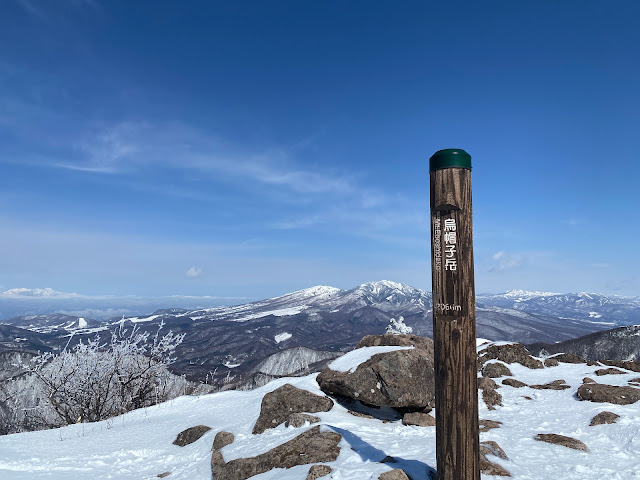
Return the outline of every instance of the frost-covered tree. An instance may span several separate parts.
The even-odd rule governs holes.
[[[410,334],[413,332],[413,328],[404,324],[404,318],[401,316],[399,316],[398,320],[391,318],[389,324],[386,328],[386,333],[395,334],[395,335],[402,334]]]
[[[102,420],[138,408],[161,402],[183,393],[175,391],[177,386],[176,377],[186,384],[186,380],[171,374],[167,368],[174,360],[173,356],[177,346],[184,340],[184,334],[176,335],[170,332],[160,337],[161,324],[153,337],[147,332],[141,333],[136,325],[129,332],[122,323],[112,334],[110,343],[101,343],[99,335],[85,343],[81,342],[72,348],[58,354],[48,353],[35,356],[27,366],[41,394],[39,403],[28,410],[33,422],[48,428],[86,421],[92,422]]]

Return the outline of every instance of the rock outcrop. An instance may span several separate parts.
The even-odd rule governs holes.
[[[496,405],[502,406],[502,397],[500,393],[495,390],[499,387],[498,386],[495,381],[490,378],[486,377],[480,377],[478,380],[478,389],[482,391],[482,397],[489,410],[494,410]]]
[[[423,426],[423,427],[430,426],[435,426],[437,420],[432,416],[426,413],[414,412],[409,412],[404,415],[402,421],[402,425]]]
[[[503,376],[512,376],[512,374],[508,367],[502,363],[498,362],[488,362],[483,366],[482,371],[482,376],[492,378],[497,378]]]
[[[581,441],[574,438],[562,435],[554,434],[539,434],[533,439],[545,442],[562,446],[569,448],[587,452],[589,451],[588,447]]]
[[[625,405],[634,403],[640,400],[640,389],[627,386],[616,386],[594,383],[588,383],[582,385],[578,388],[577,395],[581,400],[585,400],[593,402],[606,402],[621,405]]]
[[[481,351],[478,360],[480,368],[489,360],[499,360],[507,364],[518,363],[528,368],[535,369],[544,368],[541,361],[531,356],[531,355],[524,345],[515,342],[514,344],[490,345],[485,349]]]
[[[259,434],[270,428],[273,428],[288,420],[292,413],[313,413],[329,411],[334,405],[333,401],[328,397],[317,395],[309,391],[300,389],[289,384],[285,384],[277,389],[264,395],[261,405],[261,409],[259,417],[253,429],[253,434]]]
[[[179,433],[173,443],[175,445],[181,446],[185,446],[190,444],[196,441],[200,438],[212,428],[204,425],[197,425],[199,426],[190,427]]]
[[[233,434],[229,432],[224,431],[220,431],[215,436],[212,448],[214,450],[220,450],[226,446],[231,444],[234,442],[235,438]]]
[[[332,468],[327,465],[314,465],[310,467],[306,480],[315,480],[330,474],[332,472]]]
[[[620,416],[612,412],[604,411],[594,416],[590,423],[590,426],[594,426],[604,424],[612,424],[617,422],[617,420]]]
[[[225,462],[219,451],[214,451],[212,455],[211,467],[214,480],[244,480],[256,475],[267,472],[275,468],[291,468],[298,465],[336,461],[340,451],[338,444],[342,438],[340,434],[333,432],[321,432],[320,427],[316,426],[287,442],[255,457],[237,459]]]
[[[421,410],[430,406],[435,394],[435,387],[433,361],[433,347],[431,339],[409,335],[388,335],[367,336],[358,344],[365,346],[415,346],[410,350],[401,350],[376,354],[360,365],[352,372],[338,372],[325,367],[316,379],[324,393],[350,398],[371,406],[402,408]]]
[[[508,471],[501,466],[487,459],[487,455],[492,455],[502,459],[508,459],[508,457],[502,448],[494,441],[486,441],[480,443],[480,469],[483,474],[497,476],[505,476],[510,477],[511,475]]]

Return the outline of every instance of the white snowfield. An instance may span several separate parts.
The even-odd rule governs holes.
[[[198,397],[184,397],[153,407],[132,412],[111,420],[90,424],[79,424],[55,430],[17,434],[0,437],[0,480],[63,480],[84,479],[153,480],[161,473],[170,471],[169,480],[210,480],[211,445],[216,432],[224,430],[234,433],[236,441],[222,450],[225,460],[256,455],[292,439],[307,428],[286,428],[282,425],[258,435],[252,435],[251,431],[258,416],[262,396],[287,382],[321,395],[313,374],[305,377],[279,379],[253,391],[229,391]],[[510,368],[514,377],[529,384],[540,384],[563,378],[572,388],[560,391],[500,386],[504,406],[490,412],[480,399],[480,418],[502,421],[502,427],[479,434],[481,441],[494,440],[505,450],[510,460],[489,458],[511,472],[513,480],[599,480],[640,480],[640,402],[625,406],[581,401],[574,395],[584,376],[590,376],[600,383],[623,385],[640,374],[596,376],[593,372],[599,368],[578,364],[561,364],[557,367],[533,370],[511,363]],[[336,404],[330,412],[318,413],[324,429],[336,431],[343,436],[340,455],[335,462],[329,462],[334,471],[326,479],[341,480],[376,480],[380,474],[393,468],[402,468],[415,479],[426,479],[430,467],[435,467],[435,427],[403,426],[399,420],[384,424],[379,420],[351,416],[344,407]],[[554,433],[577,438],[589,447],[588,453],[533,440],[537,433]],[[305,480],[309,466],[305,465],[286,470],[277,469],[251,478],[257,480]],[[200,424],[209,425],[213,429],[194,443],[185,447],[171,445],[179,431]],[[592,417],[605,409],[621,416],[617,424],[588,426]],[[378,463],[387,455],[396,457],[398,464]],[[483,480],[502,478],[483,475]]]

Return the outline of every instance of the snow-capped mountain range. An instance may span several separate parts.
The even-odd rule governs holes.
[[[321,362],[352,348],[363,335],[383,333],[391,318],[404,317],[404,321],[417,335],[432,336],[431,293],[404,284],[388,281],[377,281],[344,290],[328,286],[318,286],[272,298],[236,306],[195,309],[172,308],[156,310],[153,314],[124,317],[101,322],[89,318],[66,315],[34,315],[11,318],[0,325],[0,350],[58,350],[97,333],[107,337],[109,330],[121,325],[128,327],[135,326],[144,331],[156,331],[162,322],[165,330],[187,334],[179,350],[175,369],[195,379],[213,378],[219,381],[243,380],[253,385],[263,383],[267,377],[312,370]],[[544,292],[511,291],[501,295],[478,295],[477,300],[477,336],[494,340],[553,343],[624,325],[640,324],[640,303],[639,299],[592,294],[559,294]]]

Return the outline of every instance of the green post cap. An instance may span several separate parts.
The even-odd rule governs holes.
[[[437,151],[430,159],[429,164],[429,171],[431,172],[440,169],[449,168],[453,167],[471,169],[471,157],[467,152],[462,149],[445,149]]]

